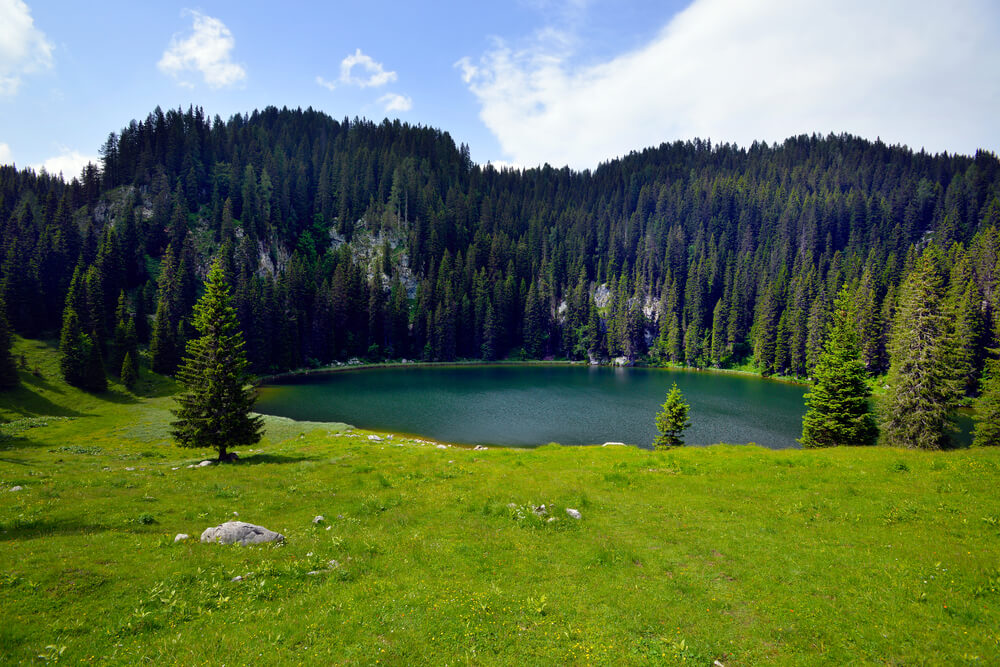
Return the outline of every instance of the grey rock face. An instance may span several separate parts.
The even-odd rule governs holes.
[[[204,543],[237,544],[244,545],[272,542],[283,542],[285,538],[282,534],[270,530],[264,527],[239,521],[230,521],[217,526],[206,528],[199,540]]]

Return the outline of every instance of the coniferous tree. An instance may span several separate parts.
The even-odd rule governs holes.
[[[131,390],[138,380],[138,366],[132,351],[127,351],[123,359],[119,374],[123,385]]]
[[[813,371],[813,386],[805,396],[808,409],[803,418],[803,430],[800,442],[806,447],[818,447],[842,445],[872,445],[877,435],[877,426],[866,402],[871,393],[865,381],[866,374],[854,326],[854,308],[849,294],[845,287],[836,299],[823,351]]]
[[[76,310],[68,303],[64,310],[59,349],[61,354],[60,363],[61,372],[65,381],[69,384],[78,387],[83,387],[86,383],[86,365],[89,352],[90,342],[89,337],[84,334]]]
[[[991,358],[987,360],[985,372],[981,381],[980,394],[975,403],[975,422],[973,446],[1000,446],[1000,322],[999,320],[995,331],[994,340],[998,347],[991,350]]]
[[[0,299],[0,389],[9,389],[18,385],[19,381],[17,367],[11,350],[13,342],[9,324],[6,313],[6,306],[2,299]]]
[[[919,257],[913,271],[901,286],[891,344],[891,362],[888,380],[889,389],[882,407],[882,430],[885,443],[893,446],[926,449],[938,449],[948,444],[958,395],[955,373],[950,364],[952,357],[950,324],[943,304],[944,290],[940,252],[932,243]]]
[[[185,358],[177,374],[186,391],[177,398],[179,406],[173,411],[178,420],[172,422],[172,433],[180,445],[186,447],[216,449],[220,461],[229,460],[228,449],[257,443],[261,439],[262,419],[251,414],[255,398],[253,390],[247,386],[249,379],[243,338],[238,326],[227,283],[220,261],[216,260],[209,271],[205,284],[205,293],[194,307],[194,326],[200,336],[188,342]]]
[[[688,417],[690,406],[685,402],[682,394],[675,382],[656,416],[655,422],[659,434],[654,442],[654,448],[661,449],[682,445],[681,433],[691,425]]]

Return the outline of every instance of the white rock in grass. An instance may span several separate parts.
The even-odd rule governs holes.
[[[474,451],[483,451],[488,450],[488,447],[482,445],[478,445],[474,447]]]
[[[582,517],[581,513],[577,509],[567,508],[566,511],[567,515],[574,519],[580,520]]]
[[[381,442],[382,438],[376,435],[369,435],[368,438],[369,441],[377,441]]]
[[[24,490],[24,487],[20,485],[18,485],[11,487],[8,492],[18,492]]]
[[[181,533],[179,533],[175,536],[174,541],[175,543],[189,539],[191,537],[187,534]]]
[[[319,524],[324,522],[325,521],[325,517],[321,515],[316,515],[312,521],[313,524]]]
[[[199,540],[204,543],[237,544],[245,545],[272,542],[283,542],[285,538],[282,534],[270,530],[264,527],[239,521],[230,521],[217,526],[206,528]]]
[[[197,467],[205,467],[210,466],[214,464],[214,462],[210,460],[204,460],[197,464]]]

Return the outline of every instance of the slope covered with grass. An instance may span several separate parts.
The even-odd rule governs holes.
[[[1000,451],[974,450],[929,453],[876,448],[794,452],[727,446],[652,452],[623,447],[477,451],[395,438],[374,439],[345,425],[268,420],[267,438],[236,465],[187,468],[210,454],[176,448],[169,439],[171,381],[146,374],[136,396],[117,386],[103,396],[86,395],[59,382],[54,350],[42,342],[18,341],[27,362],[22,387],[0,398],[0,544],[0,663],[61,661],[127,664],[264,663],[687,664],[995,664],[1000,661],[1000,495]],[[201,530],[233,518],[261,524],[287,536],[283,546],[227,547],[197,543]],[[578,509],[583,519],[569,518],[566,508]],[[174,543],[177,532],[193,538]]]

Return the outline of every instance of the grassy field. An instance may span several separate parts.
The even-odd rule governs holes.
[[[52,348],[40,342],[19,341],[17,350],[40,375],[22,372],[23,387],[0,399],[0,544],[0,663],[237,664],[686,664],[699,665],[1000,664],[1000,451],[976,450],[928,453],[877,448],[794,451],[720,445],[658,453],[623,447],[477,451],[386,437],[379,441],[345,425],[268,420],[266,439],[237,464],[189,469],[209,453],[175,448],[167,436],[173,384],[147,375],[136,396],[117,387],[97,398],[61,384]],[[288,537],[282,546],[228,547],[198,543],[202,529],[235,518],[268,526]],[[541,519],[532,510],[543,503],[549,514]],[[569,518],[566,508],[579,509],[582,520]],[[174,543],[177,532],[193,538]]]

